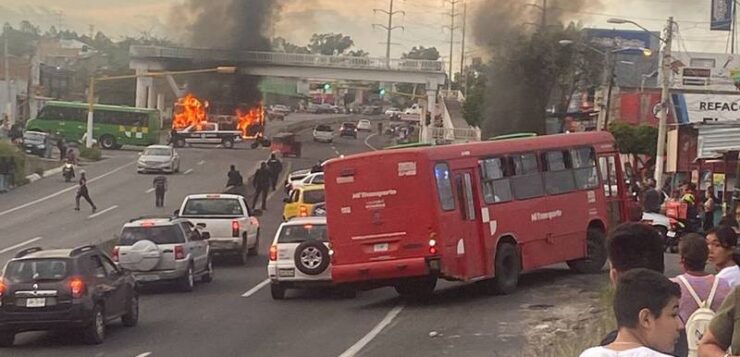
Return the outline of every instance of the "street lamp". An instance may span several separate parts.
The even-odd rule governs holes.
[[[172,75],[190,74],[211,73],[232,74],[236,73],[237,68],[232,66],[221,66],[214,68],[177,71],[153,72],[147,72],[128,75],[101,77],[90,77],[88,93],[88,110],[86,134],[86,147],[91,149],[93,142],[93,129],[94,107],[94,93],[95,83],[97,82],[137,78],[142,77],[162,77]]]
[[[673,17],[669,17],[667,23],[665,31],[666,33],[665,37],[658,36],[646,28],[631,20],[616,18],[611,18],[606,21],[615,24],[624,24],[629,23],[647,32],[658,39],[663,43],[662,72],[661,109],[659,117],[658,136],[656,146],[656,163],[654,175],[655,180],[660,186],[663,182],[662,180],[664,166],[667,124],[667,120],[670,100],[670,88],[672,72],[671,63],[671,50],[674,22]]]

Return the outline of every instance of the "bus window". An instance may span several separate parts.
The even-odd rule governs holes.
[[[515,175],[512,179],[512,186],[515,199],[528,199],[538,197],[544,195],[544,189],[542,180],[542,176],[538,168],[537,156],[533,153],[512,155],[515,171]]]
[[[483,189],[484,199],[487,204],[491,204],[499,202],[506,202],[512,200],[510,181],[509,177],[506,177],[505,161],[501,158],[489,158],[480,161],[481,181]]]
[[[577,189],[592,189],[598,187],[598,176],[596,168],[595,154],[593,148],[580,148],[571,150],[572,159]]]
[[[575,190],[576,185],[575,184],[570,157],[570,153],[567,151],[551,151],[542,154],[542,157],[545,169],[544,178],[546,190],[548,194],[557,194],[569,192]]]
[[[600,157],[599,159],[600,163],[599,163],[601,174],[603,180],[605,195],[608,197],[618,197],[618,188],[616,174],[616,168],[615,163],[614,156],[609,156],[607,157]]]
[[[437,189],[442,209],[446,211],[450,211],[455,209],[455,205],[451,179],[448,165],[445,163],[440,163],[435,165],[434,169]]]

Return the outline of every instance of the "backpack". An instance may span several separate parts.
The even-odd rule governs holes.
[[[678,280],[683,283],[697,304],[699,308],[691,314],[685,324],[689,352],[688,357],[696,357],[699,343],[710,323],[715,316],[715,312],[711,308],[712,303],[718,286],[719,278],[715,276],[714,281],[708,299],[702,302],[697,294],[686,279],[682,276],[677,276]]]

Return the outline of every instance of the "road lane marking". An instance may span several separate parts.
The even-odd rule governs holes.
[[[261,282],[257,285],[240,296],[245,297],[249,297],[270,283],[270,279],[265,279],[265,280]]]
[[[370,144],[369,144],[368,140],[372,137],[378,135],[375,133],[368,135],[364,141],[365,145],[371,149],[375,151],[379,150],[373,146]]]
[[[101,211],[99,211],[95,213],[88,216],[88,219],[91,219],[118,208],[118,205],[114,205]]]
[[[77,189],[78,186],[75,185],[41,198],[21,205],[4,211],[0,212],[0,216],[1,216],[20,210],[47,200]],[[88,183],[91,183],[108,176],[125,168],[134,164],[134,161],[106,173],[97,177],[88,180]]]
[[[150,188],[146,190],[145,193],[147,193],[147,194],[152,192],[156,189],[154,188]]]
[[[198,162],[197,165],[200,166],[204,164],[205,162],[205,160],[202,160]]]
[[[7,248],[0,250],[0,254],[3,254],[16,249],[23,246],[37,241],[42,239],[43,238],[39,236],[17,244]]]
[[[152,355],[152,352],[145,352],[135,356],[136,357],[148,357]]]
[[[193,169],[192,168],[187,170],[182,174],[187,175],[193,172]]]
[[[405,307],[402,305],[398,305],[391,310],[370,332],[348,349],[342,353],[339,357],[353,357],[358,353],[369,343],[382,332],[382,330],[390,324]]]

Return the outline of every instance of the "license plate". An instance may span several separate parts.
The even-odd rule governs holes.
[[[388,251],[389,247],[388,243],[377,243],[379,244],[375,244],[373,248],[374,252],[383,252]]]
[[[26,300],[26,307],[44,307],[46,304],[46,299],[44,298],[29,298],[27,299]]]
[[[295,272],[294,269],[279,269],[278,274],[279,277],[293,277],[295,276]]]
[[[676,236],[676,232],[670,231],[668,233],[667,231],[667,236],[673,238]]]
[[[134,277],[137,279],[135,280],[144,281],[152,281],[159,280],[159,277],[156,275],[138,275]]]

